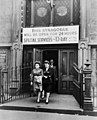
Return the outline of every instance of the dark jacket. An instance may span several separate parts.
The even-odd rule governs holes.
[[[43,80],[43,84],[51,84],[52,82],[52,77],[51,79],[52,73],[52,69],[50,67],[46,72],[46,69],[43,70],[43,77],[44,75]]]

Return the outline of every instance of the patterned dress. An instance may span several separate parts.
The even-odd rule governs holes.
[[[33,69],[32,74],[31,72],[33,83],[34,91],[38,91],[36,90],[41,91],[42,91],[42,80],[43,74],[43,70],[39,68],[40,69]]]

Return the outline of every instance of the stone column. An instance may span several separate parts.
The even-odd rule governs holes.
[[[92,67],[91,65],[92,69],[92,90],[91,88],[92,92],[92,96],[93,94],[95,96],[97,91],[97,81],[96,78],[97,80],[96,75],[96,68],[97,70],[96,65],[97,67],[96,62],[96,58],[97,60],[96,55],[96,48],[92,48],[92,54],[91,59]],[[97,107],[97,97],[93,97],[93,99],[92,97],[93,101],[94,107]]]
[[[1,104],[2,94],[2,87],[1,82],[2,84],[1,79],[2,81],[2,76],[1,67],[0,68],[0,102]]]
[[[31,27],[35,26],[34,25],[34,0],[31,0]]]
[[[51,5],[51,13],[50,22],[50,26],[53,26],[54,12],[54,0],[51,0],[50,7]]]
[[[83,70],[84,78],[84,83],[83,81],[84,87],[84,98],[83,109],[86,110],[92,111],[93,109],[92,101],[91,96],[91,76],[92,70],[89,68],[90,64],[88,60],[85,65],[86,65],[85,69]]]
[[[20,24],[21,28],[21,33],[22,31],[22,30],[26,25],[26,0],[21,0],[21,9],[20,7],[21,11],[21,26]]]
[[[86,36],[86,0],[80,0],[80,35],[83,40]]]
[[[80,38],[79,45],[80,43],[81,40],[84,41],[86,37],[86,0],[80,0]],[[85,58],[82,58],[82,49],[79,49],[78,52],[78,67],[80,68],[82,66],[82,59],[83,59]],[[84,51],[84,56],[85,54],[85,49]],[[83,60],[84,61],[86,60]]]
[[[87,53],[88,51],[87,55],[87,59],[91,62],[91,46],[88,46],[88,50]]]
[[[23,50],[22,43],[18,42],[19,43],[13,43],[13,45],[11,49],[11,54],[13,57],[11,61],[12,61],[11,65],[12,63],[12,66],[10,74],[10,85],[9,90],[11,95],[15,95],[16,90],[18,89],[19,91],[20,85],[21,80],[20,82],[21,78],[20,79],[21,75],[20,71],[22,70],[20,70],[22,63],[22,52]]]

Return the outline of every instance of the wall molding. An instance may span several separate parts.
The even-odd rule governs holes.
[[[0,47],[11,47],[12,45],[12,43],[0,43]]]

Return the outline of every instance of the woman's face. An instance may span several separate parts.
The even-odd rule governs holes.
[[[37,69],[41,66],[39,64],[35,64],[35,68]]]
[[[47,63],[45,63],[45,68],[49,68],[49,64]]]

